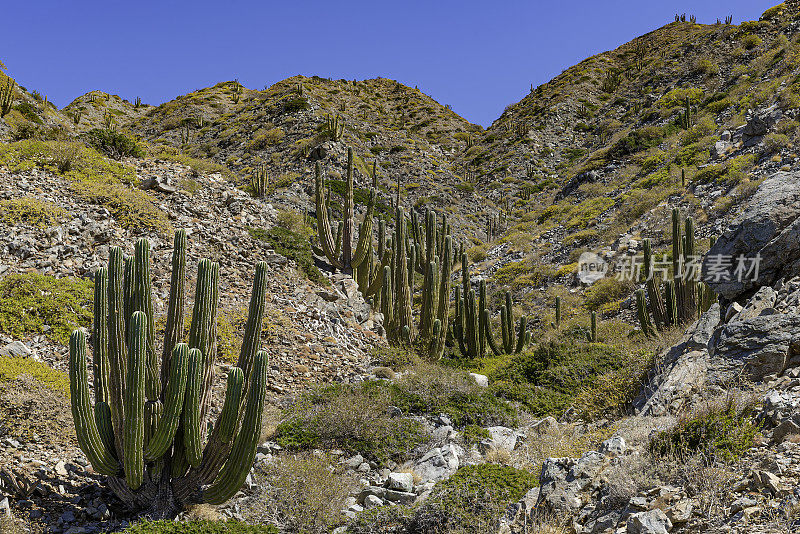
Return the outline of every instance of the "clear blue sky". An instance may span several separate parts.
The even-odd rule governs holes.
[[[139,95],[148,104],[158,104],[195,89],[236,78],[249,88],[259,88],[296,74],[348,79],[384,76],[418,88],[473,122],[486,126],[499,116],[505,106],[522,98],[531,86],[545,82],[566,68],[594,54],[611,49],[672,20],[676,12],[696,13],[699,22],[711,23],[732,13],[735,22],[754,19],[780,0],[678,0],[667,2],[661,0],[485,1],[461,0],[359,1],[188,1],[38,0],[34,2],[4,2],[0,38],[0,59],[8,66],[8,73],[29,89],[39,90],[60,108],[90,89],[108,91],[130,100]]]

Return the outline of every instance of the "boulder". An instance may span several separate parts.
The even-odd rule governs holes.
[[[451,444],[440,448],[434,448],[418,460],[413,465],[413,471],[419,475],[422,481],[437,481],[448,477],[454,473],[458,469],[460,464],[455,446]]]
[[[627,534],[667,534],[672,528],[672,523],[664,512],[657,508],[652,510],[635,513],[629,516],[626,527]]]
[[[413,481],[413,476],[411,473],[399,472],[391,472],[389,475],[386,485],[387,489],[409,493],[413,491],[414,484]]]
[[[723,385],[732,383],[744,374],[754,381],[761,381],[768,375],[781,373],[787,366],[790,350],[800,349],[800,315],[791,314],[774,314],[754,317],[740,321],[734,320],[719,328],[715,335],[715,341],[709,345],[708,380],[710,384]]]
[[[591,493],[601,487],[602,483],[601,475],[609,464],[610,460],[600,452],[592,451],[578,459],[570,458],[549,458],[544,462],[540,476],[540,492],[537,507],[541,507],[550,512],[575,512],[583,506],[587,492]]]
[[[732,222],[728,230],[720,236],[703,260],[702,276],[715,292],[730,300],[736,300],[762,286],[773,286],[777,280],[800,273],[800,172],[778,172],[764,180],[741,213]],[[739,257],[746,259],[745,268],[749,270],[758,257],[758,272],[744,273],[739,277],[736,271]]]

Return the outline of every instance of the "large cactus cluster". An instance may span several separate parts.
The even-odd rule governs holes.
[[[510,291],[505,292],[504,304],[499,309],[501,333],[499,345],[495,340],[492,329],[490,312],[487,308],[488,302],[485,280],[481,280],[477,295],[471,286],[466,255],[462,255],[462,285],[455,288],[455,318],[453,328],[453,335],[463,356],[471,359],[485,356],[487,345],[495,355],[519,353],[530,343],[530,334],[527,330],[527,317],[521,317],[516,335],[514,329],[513,302]]]
[[[267,354],[258,350],[266,290],[266,263],[257,264],[245,335],[237,365],[228,372],[226,397],[220,414],[213,426],[209,421],[214,362],[217,350],[216,329],[219,277],[219,265],[206,259],[199,262],[195,297],[188,337],[183,343],[185,302],[186,232],[175,233],[169,299],[161,357],[157,355],[150,271],[150,248],[147,239],[137,241],[134,257],[124,257],[121,247],[111,247],[108,267],[96,271],[92,357],[94,405],[90,396],[86,333],[77,329],[70,337],[70,380],[73,417],[79,444],[96,471],[109,477],[109,486],[126,505],[153,518],[173,517],[187,505],[201,502],[220,504],[236,494],[251,468],[261,427],[267,377]]]
[[[14,91],[16,83],[11,78],[7,78],[6,82],[0,88],[0,119],[10,112],[13,103]]]
[[[412,343],[418,340],[423,343],[432,359],[440,359],[444,352],[450,305],[450,283],[454,256],[448,221],[443,216],[438,224],[436,213],[431,210],[426,211],[424,225],[420,224],[418,215],[412,211],[410,223],[412,232],[408,232],[409,222],[402,207],[397,207],[391,260],[384,268],[380,302],[389,341],[394,344]],[[418,327],[413,323],[414,278],[416,272],[422,276],[420,295],[421,304]]]
[[[713,291],[703,282],[698,282],[687,268],[687,264],[696,254],[694,220],[688,216],[682,223],[679,210],[675,208],[672,212],[672,280],[664,280],[662,292],[653,270],[654,260],[651,244],[647,238],[643,242],[643,272],[645,279],[645,289],[638,290],[636,294],[637,315],[643,332],[648,335],[654,335],[659,331],[680,324],[688,323],[711,306],[715,298]]]

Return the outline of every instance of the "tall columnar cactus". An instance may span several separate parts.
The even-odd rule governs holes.
[[[647,296],[650,303],[650,309],[652,313],[656,328],[661,329],[667,325],[667,316],[664,301],[661,294],[658,289],[658,283],[655,278],[654,265],[651,243],[649,239],[643,239],[644,270],[645,284],[647,292]],[[645,307],[645,314],[647,312]]]
[[[352,246],[354,227],[354,205],[353,150],[349,147],[348,154],[347,174],[344,192],[342,222],[338,225],[336,234],[332,230],[328,205],[320,163],[317,162],[315,170],[316,208],[318,233],[323,253],[334,268],[338,269],[348,274],[352,274],[368,257],[368,253],[372,248],[372,232],[376,194],[374,189],[370,190],[367,210],[360,228],[358,241],[354,252]],[[341,248],[337,245],[339,241],[339,233],[341,233]]]
[[[587,339],[590,343],[596,343],[598,339],[597,334],[597,315],[595,311],[592,311],[590,318],[590,330],[586,333]]]
[[[255,196],[259,198],[262,198],[267,195],[270,183],[269,176],[266,166],[259,165],[255,170],[251,178],[251,187]]]
[[[642,332],[647,336],[651,336],[656,335],[656,328],[653,324],[648,313],[645,292],[642,288],[636,291],[636,309],[638,318]]]
[[[179,230],[175,236],[172,263],[173,269],[161,359],[157,357],[149,263],[149,242],[143,239],[137,242],[133,261],[125,261],[121,247],[111,247],[108,267],[96,272],[93,341],[94,407],[89,391],[85,333],[77,329],[70,338],[70,380],[73,416],[78,442],[96,471],[109,477],[108,485],[132,510],[143,511],[152,518],[175,517],[186,505],[204,502],[220,504],[238,492],[251,467],[260,430],[266,388],[267,354],[258,350],[265,301],[267,266],[263,261],[257,265],[245,335],[237,365],[228,372],[226,399],[216,423],[209,427],[208,416],[216,351],[216,318],[219,272],[218,265],[207,260],[200,261],[191,323],[186,343],[182,342],[183,334],[186,234]]]
[[[558,295],[555,299],[554,309],[555,317],[553,324],[551,322],[551,326],[557,329],[560,328],[561,320],[561,299]]]
[[[325,130],[330,138],[334,141],[338,141],[342,137],[344,129],[344,125],[340,118],[338,113],[333,116],[329,115],[326,119]]]
[[[412,290],[410,286],[410,271],[409,267],[413,267],[408,256],[408,242],[406,232],[407,227],[405,213],[402,207],[398,206],[396,212],[395,233],[392,241],[394,246],[390,272],[392,280],[391,285],[391,296],[392,304],[391,319],[387,327],[387,336],[390,342],[396,344],[413,342],[416,337],[416,333],[412,318]]]
[[[522,352],[530,341],[530,335],[527,331],[527,316],[521,316],[518,329],[516,336],[514,330],[513,301],[510,291],[505,291],[505,304],[500,309],[501,342],[500,346],[496,343],[491,328],[491,324],[488,310],[483,310],[482,313],[484,317],[483,325],[487,344],[495,355],[518,353]]]
[[[14,90],[16,85],[15,81],[10,78],[8,78],[3,86],[0,87],[0,119],[10,112],[13,102]]]

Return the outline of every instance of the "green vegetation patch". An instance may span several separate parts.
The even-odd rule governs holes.
[[[69,377],[67,373],[53,369],[44,363],[40,362],[28,357],[4,356],[0,356],[0,382],[11,381],[22,375],[30,376],[45,386],[59,392],[68,397],[70,394],[70,388]]]
[[[133,187],[137,178],[133,168],[102,156],[95,150],[74,142],[25,140],[0,146],[0,165],[7,167],[12,172],[22,172],[36,168],[59,174],[69,181],[71,190],[80,198],[90,203],[103,206],[110,210],[119,224],[126,228],[142,231],[168,232],[170,227],[166,215],[156,206],[154,198],[145,192]]]
[[[267,241],[276,252],[296,262],[297,266],[311,281],[326,286],[330,284],[314,264],[309,237],[301,233],[294,232],[288,229],[276,226],[267,230],[256,228],[250,228],[249,232],[252,238]]]
[[[66,345],[71,332],[78,327],[89,327],[92,317],[93,285],[90,280],[71,278],[57,278],[36,273],[9,275],[0,281],[0,331],[14,337],[20,337],[38,334],[45,334],[54,341]]]
[[[692,453],[704,453],[713,458],[730,463],[740,457],[743,452],[753,446],[755,437],[759,429],[753,421],[754,407],[751,403],[740,408],[730,400],[718,408],[713,408],[699,415],[682,420],[673,428],[660,433],[650,441],[650,451],[661,455],[672,454],[682,456]]]
[[[17,225],[24,224],[43,229],[61,222],[67,215],[65,210],[52,203],[32,197],[24,197],[22,198],[12,199],[0,201],[0,221],[10,225]]]
[[[115,159],[120,159],[123,157],[143,157],[146,151],[137,143],[135,139],[121,132],[115,130],[105,129],[93,129],[86,133],[87,143],[100,152]]]
[[[572,342],[562,343],[550,342],[539,345],[533,349],[513,356],[505,363],[490,373],[490,390],[499,396],[508,400],[519,402],[535,415],[559,414],[571,405],[582,389],[592,387],[595,377],[611,371],[623,368],[629,363],[622,350],[603,343],[578,343]]]

